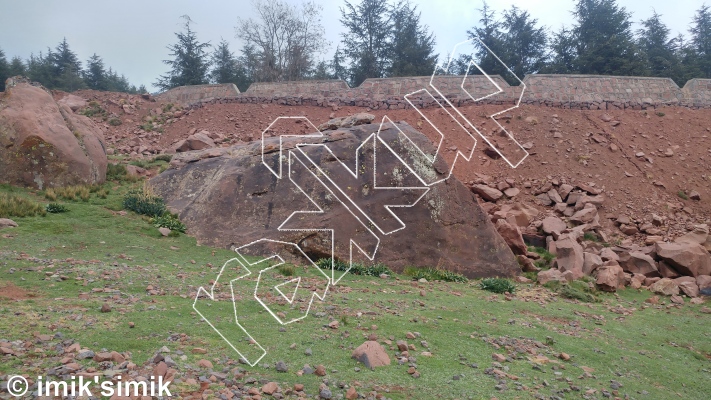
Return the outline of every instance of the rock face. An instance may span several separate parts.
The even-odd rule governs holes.
[[[296,243],[313,259],[330,257],[330,234],[315,229],[335,229],[335,256],[347,262],[350,252],[348,238],[352,238],[364,249],[377,249],[375,260],[399,271],[408,266],[437,266],[472,277],[512,276],[521,272],[516,259],[468,188],[454,178],[435,184],[415,206],[392,209],[402,223],[387,212],[383,205],[413,203],[425,191],[374,190],[372,166],[373,146],[376,146],[378,186],[420,187],[402,163],[381,144],[363,143],[374,133],[378,132],[379,123],[324,132],[324,138],[282,137],[284,175],[279,180],[262,162],[262,142],[253,142],[216,152],[212,149],[177,154],[171,163],[173,167],[150,181],[154,189],[181,218],[200,242],[217,247],[240,246],[264,238]],[[414,165],[419,174],[434,182],[447,176],[449,168],[441,157],[433,166],[427,164],[393,125],[387,123],[379,135],[410,165]],[[354,199],[360,213],[370,215],[389,235],[372,228],[372,236],[340,202],[334,201],[334,194],[308,174],[311,160]],[[266,162],[278,171],[280,137],[271,137],[264,140]],[[435,154],[434,148],[427,138],[406,124],[397,124],[423,151]],[[353,169],[358,150],[361,172],[356,179],[339,161]],[[304,146],[290,154],[286,151],[306,142],[328,144],[329,153],[324,146]],[[290,218],[297,211],[318,211],[319,207],[324,213],[298,214]],[[355,247],[354,256],[365,262]],[[286,154],[293,156],[290,165]],[[292,167],[289,175],[287,165]]]
[[[566,236],[555,242],[557,251],[557,255],[556,262],[560,271],[565,272],[570,271],[573,275],[573,279],[581,279],[584,275],[583,269],[584,267],[584,251],[578,242],[571,237]]]
[[[376,341],[367,341],[352,351],[352,357],[365,365],[365,367],[372,369],[382,366],[390,365],[391,361],[387,353],[381,344]]]
[[[619,289],[624,287],[625,283],[624,271],[620,266],[613,262],[609,262],[598,268],[597,271],[596,285],[603,291],[614,292]]]
[[[701,244],[688,242],[672,243],[656,242],[655,246],[656,254],[672,267],[683,275],[696,277],[700,275],[711,275],[711,256]]]
[[[89,118],[73,113],[68,105],[55,102],[50,94],[42,87],[33,85],[21,77],[14,77],[6,80],[6,89],[0,100],[0,176],[0,182],[41,189],[48,187],[57,187],[70,185],[99,183],[105,180],[107,162],[103,134]]]

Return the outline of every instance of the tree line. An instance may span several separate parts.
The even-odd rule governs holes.
[[[493,10],[484,0],[478,10],[480,15],[476,25],[462,35],[474,40],[471,54],[463,54],[452,60],[435,52],[436,36],[421,21],[419,10],[407,0],[345,0],[340,10],[340,21],[345,29],[332,57],[328,61],[322,57],[330,46],[321,23],[322,7],[312,0],[294,6],[283,0],[254,0],[257,18],[237,19],[234,35],[244,43],[236,55],[224,38],[216,45],[200,41],[189,17],[184,15],[183,31],[175,33],[177,41],[169,47],[170,59],[163,61],[170,69],[153,84],[164,91],[178,86],[214,83],[234,83],[244,92],[252,82],[271,82],[313,79],[342,79],[356,87],[368,78],[430,75],[438,63],[444,61],[450,66],[449,74],[482,73],[472,65],[472,60],[487,74],[499,74],[511,84],[515,84],[526,75],[539,73],[620,75],[671,77],[680,87],[691,78],[711,78],[711,7],[703,4],[695,12],[689,24],[688,35],[680,34],[674,37],[660,15],[655,12],[633,29],[633,15],[614,0],[573,0],[571,25],[555,31],[543,26],[525,10],[514,6],[502,11]],[[64,39],[55,49],[23,61],[15,56],[8,62],[0,48],[0,78],[21,74],[50,88],[70,91],[83,88],[129,92],[144,91],[144,87],[136,88],[110,68],[106,69],[101,58],[95,54],[87,61],[85,69]]]
[[[87,61],[84,69],[76,53],[71,50],[65,37],[54,49],[48,48],[46,53],[32,54],[26,61],[17,56],[12,57],[8,62],[4,52],[0,48],[0,91],[4,91],[5,81],[8,77],[20,75],[26,76],[33,81],[39,82],[48,89],[55,89],[69,92],[82,89],[92,89],[96,90],[135,93],[146,93],[146,88],[142,85],[138,88],[130,84],[124,75],[120,75],[111,68],[107,69],[101,57],[94,53]]]
[[[251,83],[311,79],[343,79],[353,86],[360,85],[366,78],[430,75],[439,61],[448,61],[450,74],[481,74],[470,62],[475,61],[487,74],[498,74],[515,86],[525,75],[540,73],[671,77],[680,87],[692,78],[711,78],[711,8],[704,4],[696,10],[690,22],[688,36],[680,34],[674,38],[658,12],[639,22],[640,29],[633,29],[633,16],[615,0],[577,0],[573,2],[572,25],[553,32],[543,26],[525,10],[515,6],[498,12],[482,1],[478,23],[466,32],[466,37],[474,40],[472,54],[463,54],[452,60],[435,53],[436,36],[421,21],[417,7],[405,0],[393,3],[380,0],[345,1],[340,10],[340,21],[345,30],[332,58],[328,61],[318,58],[328,47],[320,20],[321,7],[310,0],[296,7],[281,0],[259,0],[255,3],[258,19],[238,19],[236,34],[244,43],[239,55],[232,53],[224,40],[209,54],[210,43],[200,43],[187,18],[184,32],[177,33],[178,42],[170,47],[174,59],[164,61],[172,67],[170,74],[162,77],[157,84],[162,89],[188,84],[233,82],[244,92]]]

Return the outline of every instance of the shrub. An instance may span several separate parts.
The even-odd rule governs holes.
[[[468,282],[467,278],[460,274],[438,268],[429,268],[407,267],[403,270],[404,275],[412,277],[414,280],[425,279],[429,281],[437,281],[435,280],[450,282]]]
[[[685,192],[680,190],[677,194],[678,196],[679,197],[685,200],[687,200],[689,199]]]
[[[67,207],[63,205],[56,203],[49,203],[45,208],[47,212],[52,213],[62,213],[67,212],[69,211]]]
[[[132,189],[124,196],[123,205],[124,209],[130,210],[142,215],[146,215],[150,217],[161,217],[167,210],[162,198],[153,195],[145,189]]]
[[[121,119],[117,118],[110,118],[108,121],[108,123],[112,126],[118,126],[122,125],[122,123]]]
[[[179,219],[176,215],[166,212],[163,215],[153,218],[151,222],[157,228],[167,228],[173,231],[178,232],[185,233],[186,227]]]
[[[38,215],[45,216],[46,212],[45,208],[29,199],[20,196],[0,193],[0,218],[21,217],[30,217]]]
[[[583,239],[587,241],[598,242],[599,242],[599,239],[595,233],[591,232],[585,232],[583,236]]]
[[[136,176],[129,175],[125,165],[121,164],[113,164],[109,163],[107,167],[106,179],[107,181],[128,182],[137,182],[140,178]]]
[[[289,277],[294,275],[296,271],[296,269],[294,265],[285,263],[278,266],[277,269],[282,275]]]
[[[481,281],[480,285],[480,289],[496,293],[514,293],[516,288],[514,284],[511,280],[504,278],[486,278]]]
[[[48,188],[45,192],[45,198],[52,201],[56,201],[57,199],[57,195],[53,188]]]
[[[91,101],[88,106],[83,110],[78,113],[89,117],[98,116],[105,117],[106,113],[106,111],[100,106],[98,102],[94,101]]]

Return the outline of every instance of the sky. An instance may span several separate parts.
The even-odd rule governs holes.
[[[193,28],[201,41],[217,45],[223,38],[229,43],[232,51],[237,54],[243,43],[234,36],[238,18],[256,18],[252,0],[132,0],[110,1],[84,0],[57,1],[51,0],[0,0],[0,47],[9,59],[15,55],[25,59],[32,53],[46,52],[47,47],[54,48],[65,36],[71,48],[84,63],[94,52],[103,58],[105,65],[126,76],[131,84],[144,85],[151,91],[157,90],[152,84],[169,69],[162,61],[170,57],[167,46],[176,42],[175,32],[182,30],[182,15],[188,15],[194,22]],[[477,0],[410,0],[421,11],[421,20],[435,34],[437,41],[436,51],[442,55],[451,53],[456,44],[468,39],[466,32],[477,24],[481,2]],[[618,0],[618,4],[631,12],[635,31],[639,26],[638,22],[651,16],[655,9],[675,36],[680,33],[688,34],[688,28],[695,11],[703,4],[704,0]],[[514,5],[526,10],[544,26],[554,31],[573,23],[571,12],[575,0],[488,0],[489,6],[498,13]],[[322,21],[330,47],[321,57],[329,61],[341,38],[340,10],[346,0],[314,0],[323,6]],[[285,0],[293,4],[300,4],[302,0]]]

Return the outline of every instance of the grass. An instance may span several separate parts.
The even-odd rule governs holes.
[[[514,293],[516,288],[515,284],[511,280],[504,278],[485,278],[480,283],[480,288],[487,291],[500,294],[507,293]]]
[[[431,282],[437,281],[452,282],[468,282],[467,278],[460,274],[438,268],[430,268],[432,267],[425,268],[413,267],[412,266],[404,268],[403,274],[411,277],[415,280],[425,279]]]
[[[43,217],[46,213],[45,208],[35,201],[24,196],[12,193],[6,193],[0,192],[0,218],[26,217],[30,217],[38,215]]]
[[[383,274],[391,275],[392,273],[388,267],[382,264],[377,264],[367,265],[359,263],[355,263],[351,266],[347,263],[340,260],[335,260],[333,264],[333,269],[336,271],[347,272],[354,275],[378,277]],[[331,270],[331,259],[321,259],[316,262],[316,265],[320,268],[326,270]]]
[[[386,280],[364,275],[346,274],[338,285],[328,290],[325,301],[314,300],[308,317],[296,323],[280,326],[253,298],[256,277],[235,280],[234,291],[245,299],[237,303],[244,327],[269,351],[256,367],[237,364],[238,355],[192,310],[193,296],[199,286],[209,287],[225,261],[235,258],[232,250],[200,246],[190,236],[164,237],[139,214],[118,214],[125,194],[141,185],[125,182],[114,186],[105,200],[97,196],[72,203],[70,213],[17,217],[19,227],[0,231],[0,289],[11,284],[35,296],[14,302],[0,295],[0,339],[28,341],[35,334],[59,334],[97,352],[103,348],[131,354],[131,361],[140,366],[160,348],[166,345],[177,364],[178,378],[211,374],[195,367],[199,359],[210,359],[218,372],[240,367],[247,371],[244,377],[234,378],[235,384],[260,388],[260,383],[246,383],[248,379],[275,381],[285,390],[300,382],[312,399],[326,378],[335,397],[346,392],[338,384],[355,385],[362,395],[374,390],[390,399],[426,399],[441,398],[513,400],[542,397],[581,398],[588,388],[598,392],[588,398],[602,398],[602,390],[609,391],[611,379],[622,383],[618,397],[644,399],[707,399],[711,367],[711,332],[708,328],[708,315],[701,313],[702,305],[671,306],[645,304],[651,292],[626,289],[617,294],[597,293],[598,302],[581,303],[539,286],[519,284],[512,300],[480,289],[478,281],[413,283],[410,277],[393,274]],[[0,356],[0,373],[37,375],[59,365],[62,356],[53,350],[59,338],[43,344],[33,340],[32,351],[20,356]],[[371,371],[351,358],[351,352],[372,333],[393,345],[384,344],[393,364]],[[523,337],[543,344],[537,351],[553,361],[561,351],[570,355],[572,360],[535,363],[530,355],[515,356],[513,347],[495,344]],[[217,319],[232,327],[224,332],[240,346],[249,348],[242,333],[234,329],[234,310],[230,300],[206,301]],[[492,367],[492,353],[512,354],[511,361],[502,363],[519,381],[507,380],[508,390],[496,391],[497,380],[485,372]],[[407,372],[408,364],[399,365],[395,357],[395,340],[406,340],[417,348],[410,352],[422,377],[414,379]],[[0,185],[0,196],[16,195],[38,204],[43,202],[43,193]],[[283,283],[298,276],[312,283],[318,273],[296,266],[292,276],[276,276]],[[326,366],[326,377],[295,374],[305,364]],[[289,367],[288,373],[276,373],[273,364],[282,359]],[[111,301],[115,311],[101,314],[100,306]],[[331,319],[342,322],[337,330],[326,327]],[[148,295],[146,286],[152,285],[160,295]],[[99,367],[93,360],[82,360],[81,365]],[[418,339],[407,340],[407,332],[417,332]],[[196,347],[207,349],[207,355],[192,352]],[[582,390],[563,393],[572,385]],[[52,274],[67,276],[66,280],[54,279]],[[586,368],[594,377],[583,378]],[[310,357],[303,353],[308,347],[313,351]],[[212,390],[220,389],[216,384],[207,383]],[[180,334],[186,335],[179,341],[171,339]]]
[[[678,197],[679,197],[684,200],[689,200],[689,198],[687,194],[683,191],[681,190],[677,192]]]
[[[541,259],[534,261],[534,265],[539,268],[543,270],[549,269],[552,267],[552,263],[556,256],[549,252],[545,249],[541,247],[529,246],[528,249],[529,252],[537,253]]]
[[[561,296],[568,299],[577,300],[586,303],[592,303],[600,301],[598,295],[597,297],[598,292],[593,283],[592,285],[589,277],[587,280],[581,280],[568,283],[562,283],[558,281],[551,281],[543,285],[550,290],[556,292]]]

